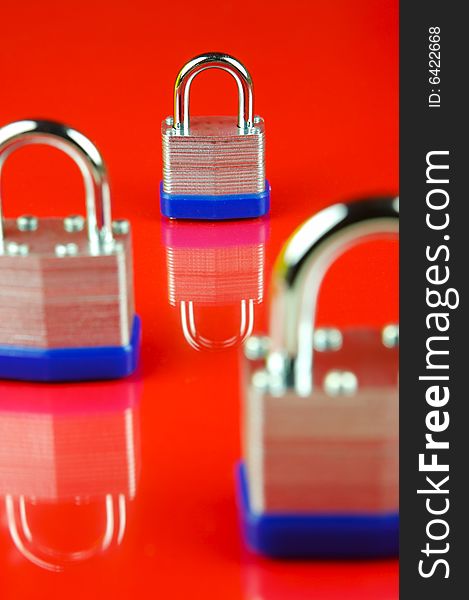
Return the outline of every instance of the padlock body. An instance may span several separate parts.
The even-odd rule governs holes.
[[[163,179],[161,193],[161,205],[163,214],[171,218],[220,219],[257,217],[269,212],[269,187],[265,177],[265,138],[263,121],[259,118],[255,126],[246,132],[237,127],[236,117],[221,116],[191,117],[189,132],[175,131],[170,118],[163,121],[162,128],[163,163]]]
[[[86,231],[69,233],[64,230],[63,219],[40,219],[38,230],[30,232],[19,231],[14,220],[5,220],[5,238],[8,243],[26,244],[30,250],[26,256],[0,255],[0,347],[9,347],[47,350],[54,349],[121,347],[129,344],[134,318],[134,303],[131,246],[130,234],[119,236],[114,247],[107,252],[94,253],[88,242]],[[57,245],[76,244],[76,255],[58,256],[55,251]]]
[[[351,513],[361,514],[397,512],[399,491],[398,482],[398,428],[397,349],[383,347],[378,330],[351,330],[343,332],[343,346],[337,351],[315,352],[315,390],[310,397],[299,397],[292,390],[278,397],[265,393],[252,383],[252,369],[250,373],[244,413],[244,446],[251,502],[256,512]],[[358,391],[352,395],[331,396],[323,388],[324,379],[331,370],[352,371],[358,379]]]
[[[141,322],[134,312],[134,301],[130,234],[119,235],[105,248],[95,249],[91,247],[85,231],[65,232],[63,219],[40,219],[37,230],[26,232],[17,230],[16,221],[6,220],[4,251],[0,256],[0,378],[29,381],[75,381],[116,379],[128,376],[137,369],[141,340]],[[28,252],[17,255],[11,252],[11,244],[28,248]],[[57,246],[74,250],[71,254],[56,252]]]
[[[254,194],[263,192],[265,188],[265,173],[264,150],[265,139],[263,122],[259,122],[251,132],[244,133],[237,127],[236,118],[229,116],[207,116],[201,117],[193,116],[190,122],[190,128],[187,134],[177,132],[165,119],[162,125],[163,151],[163,183],[165,192],[173,194],[204,195],[217,195]]]
[[[315,352],[314,391],[310,397],[298,397],[292,390],[275,397],[262,385],[265,360],[247,361],[245,365],[244,440],[244,459],[237,471],[238,503],[244,538],[252,550],[263,555],[280,558],[356,558],[397,556],[399,546],[398,485],[398,348],[386,348],[381,342],[381,331],[358,329],[344,331],[342,347],[333,351]],[[353,372],[359,381],[356,394],[335,396],[324,389],[324,383],[331,370]]]

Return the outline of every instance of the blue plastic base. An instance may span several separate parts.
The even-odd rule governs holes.
[[[244,538],[248,546],[255,552],[268,557],[277,558],[327,558],[332,559],[355,558],[375,558],[394,557],[398,556],[399,538],[399,518],[398,513],[371,515],[295,514],[272,513],[253,514],[250,502],[245,467],[240,462],[236,471],[238,504]]]
[[[265,191],[257,194],[223,195],[177,195],[164,192],[162,182],[160,188],[161,210],[163,215],[169,218],[199,220],[222,220],[256,218],[268,214],[270,207],[270,184],[266,181]]]
[[[131,338],[129,345],[122,347],[90,347],[43,350],[16,347],[0,346],[0,379],[46,382],[82,381],[118,379],[128,376],[136,370],[139,360],[141,340],[141,320],[136,316],[134,320]]]

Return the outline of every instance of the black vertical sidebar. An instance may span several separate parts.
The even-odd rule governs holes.
[[[400,28],[400,243],[401,282],[400,311],[401,332],[400,381],[400,600],[433,599],[457,600],[468,597],[469,506],[469,315],[467,308],[469,269],[469,169],[467,101],[469,48],[469,25],[464,17],[465,3],[428,0],[424,2],[401,1]]]

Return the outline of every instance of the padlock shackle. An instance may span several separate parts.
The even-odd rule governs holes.
[[[238,127],[244,131],[249,130],[253,125],[253,85],[251,77],[244,65],[235,58],[227,54],[213,52],[197,56],[185,64],[177,76],[174,88],[174,107],[173,128],[184,133],[188,133],[190,124],[189,107],[189,97],[191,84],[195,76],[207,69],[216,68],[226,71],[235,79],[238,89]]]
[[[267,360],[267,367],[274,385],[281,393],[289,388],[294,389],[299,396],[308,396],[313,390],[313,344],[317,301],[323,279],[330,265],[342,254],[353,246],[363,241],[392,234],[397,236],[399,227],[399,198],[377,198],[333,205],[317,213],[297,229],[284,245],[274,267],[270,316],[270,333],[271,345]]]
[[[79,168],[82,175],[85,187],[88,237],[91,247],[97,250],[104,244],[110,243],[113,239],[110,192],[106,168],[100,152],[94,144],[80,132],[66,125],[52,121],[31,119],[10,123],[0,128],[0,182],[3,167],[6,160],[14,151],[25,146],[36,144],[47,145],[59,149],[72,158]],[[3,222],[1,186],[0,187],[0,247],[5,237]]]

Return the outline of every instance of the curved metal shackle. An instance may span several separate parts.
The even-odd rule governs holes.
[[[0,178],[5,161],[13,152],[22,147],[35,144],[47,145],[58,149],[69,155],[79,168],[84,181],[86,200],[88,238],[92,247],[99,248],[101,244],[112,242],[112,225],[110,192],[106,168],[100,152],[92,142],[80,132],[66,125],[52,121],[31,119],[14,122],[0,128]],[[1,187],[0,189],[0,244],[4,239]]]
[[[287,388],[294,389],[299,396],[309,396],[313,390],[313,356],[314,322],[319,291],[324,277],[330,265],[345,251],[360,242],[389,234],[398,234],[399,224],[399,198],[377,198],[333,205],[319,212],[296,230],[284,246],[278,258],[274,269],[270,315],[270,351],[267,358],[267,367],[275,388],[282,394]]]
[[[206,69],[215,68],[221,69],[230,73],[237,83],[238,91],[238,128],[246,130],[253,126],[253,85],[251,77],[244,65],[235,58],[227,54],[213,52],[197,56],[184,65],[177,76],[174,88],[174,116],[173,127],[183,132],[188,132],[190,123],[189,110],[189,97],[191,84],[195,76]]]

